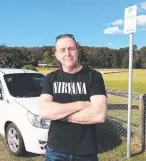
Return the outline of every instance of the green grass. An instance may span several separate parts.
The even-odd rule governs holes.
[[[44,157],[43,155],[41,156],[32,156],[32,154],[30,154],[26,157],[16,157],[9,152],[7,146],[6,141],[1,135],[0,138],[0,161],[44,161]]]
[[[127,110],[108,110],[108,111],[107,115],[112,117],[107,117],[109,121],[103,126],[105,129],[109,130],[113,129],[114,133],[117,133],[117,131],[120,131],[120,133],[122,140],[122,144],[121,144],[113,149],[103,153],[99,154],[99,157],[101,161],[126,161],[130,160],[130,161],[146,160],[146,155],[144,154],[139,155],[141,149],[140,144],[140,137],[139,122],[140,120],[139,111],[138,109],[134,109],[133,111],[132,109],[132,122],[131,127],[132,129],[131,134],[132,132],[131,143],[131,153],[133,156],[129,159],[126,158],[126,146],[127,128]],[[108,134],[108,132],[106,138],[108,141],[110,138]]]
[[[103,76],[105,83],[106,88],[115,89],[124,91],[128,91],[128,73],[128,69],[96,69],[99,71],[127,71],[127,72],[120,73],[104,74],[103,75]],[[145,89],[146,83],[146,69],[133,69],[133,78],[132,91],[136,93],[146,93],[146,87]],[[56,70],[57,69],[48,68],[44,68],[38,67],[37,70],[45,74],[46,74],[52,71]]]
[[[123,143],[123,144],[114,149],[115,150],[110,151],[100,154],[99,155],[99,160],[102,161],[145,161],[146,159],[146,153],[141,154],[137,154],[128,159],[126,156],[126,143]]]
[[[103,76],[105,83],[106,88],[115,89],[126,91],[128,91],[128,71],[127,73],[123,72],[125,73],[119,73],[107,74],[103,74]],[[146,93],[146,70],[138,69],[134,69],[133,72],[133,77],[132,81],[133,83],[132,85],[133,89],[132,87],[133,92],[138,93]]]
[[[111,104],[128,104],[128,98],[123,97],[109,94],[108,97],[108,103]],[[140,101],[138,100],[133,99],[132,101],[132,105],[138,105],[139,107]]]

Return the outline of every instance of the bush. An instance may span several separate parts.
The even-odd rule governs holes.
[[[30,64],[28,65],[24,65],[22,68],[22,69],[31,70],[37,71],[37,69],[35,68],[36,67]]]

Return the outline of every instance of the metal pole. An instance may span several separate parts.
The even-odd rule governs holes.
[[[127,132],[127,158],[130,158],[131,154],[130,150],[131,146],[131,115],[132,99],[132,72],[133,72],[132,70],[133,66],[132,68],[133,60],[133,33],[130,33],[130,37],[129,52],[129,73],[128,88],[128,117]]]

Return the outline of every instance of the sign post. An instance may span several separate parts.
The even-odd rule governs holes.
[[[127,132],[127,158],[130,158],[131,154],[130,150],[131,146],[131,115],[132,99],[132,85],[133,69],[132,71],[133,65],[132,66],[133,62],[133,33],[136,32],[136,24],[137,10],[137,6],[136,5],[126,8],[125,9],[124,26],[124,33],[126,34],[130,34],[129,45],[129,68],[128,85],[128,115]]]

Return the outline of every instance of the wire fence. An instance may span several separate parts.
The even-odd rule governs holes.
[[[124,158],[126,156],[127,142],[127,130],[128,110],[128,93],[126,92],[119,91],[115,90],[107,89],[108,99],[108,104],[107,117],[105,123],[101,124],[97,124],[96,131],[98,146],[99,152],[104,152],[120,147]],[[133,93],[132,98],[131,117],[132,115],[131,124],[131,154],[133,155],[138,154],[145,151],[146,149],[146,95],[142,94],[134,94]]]

